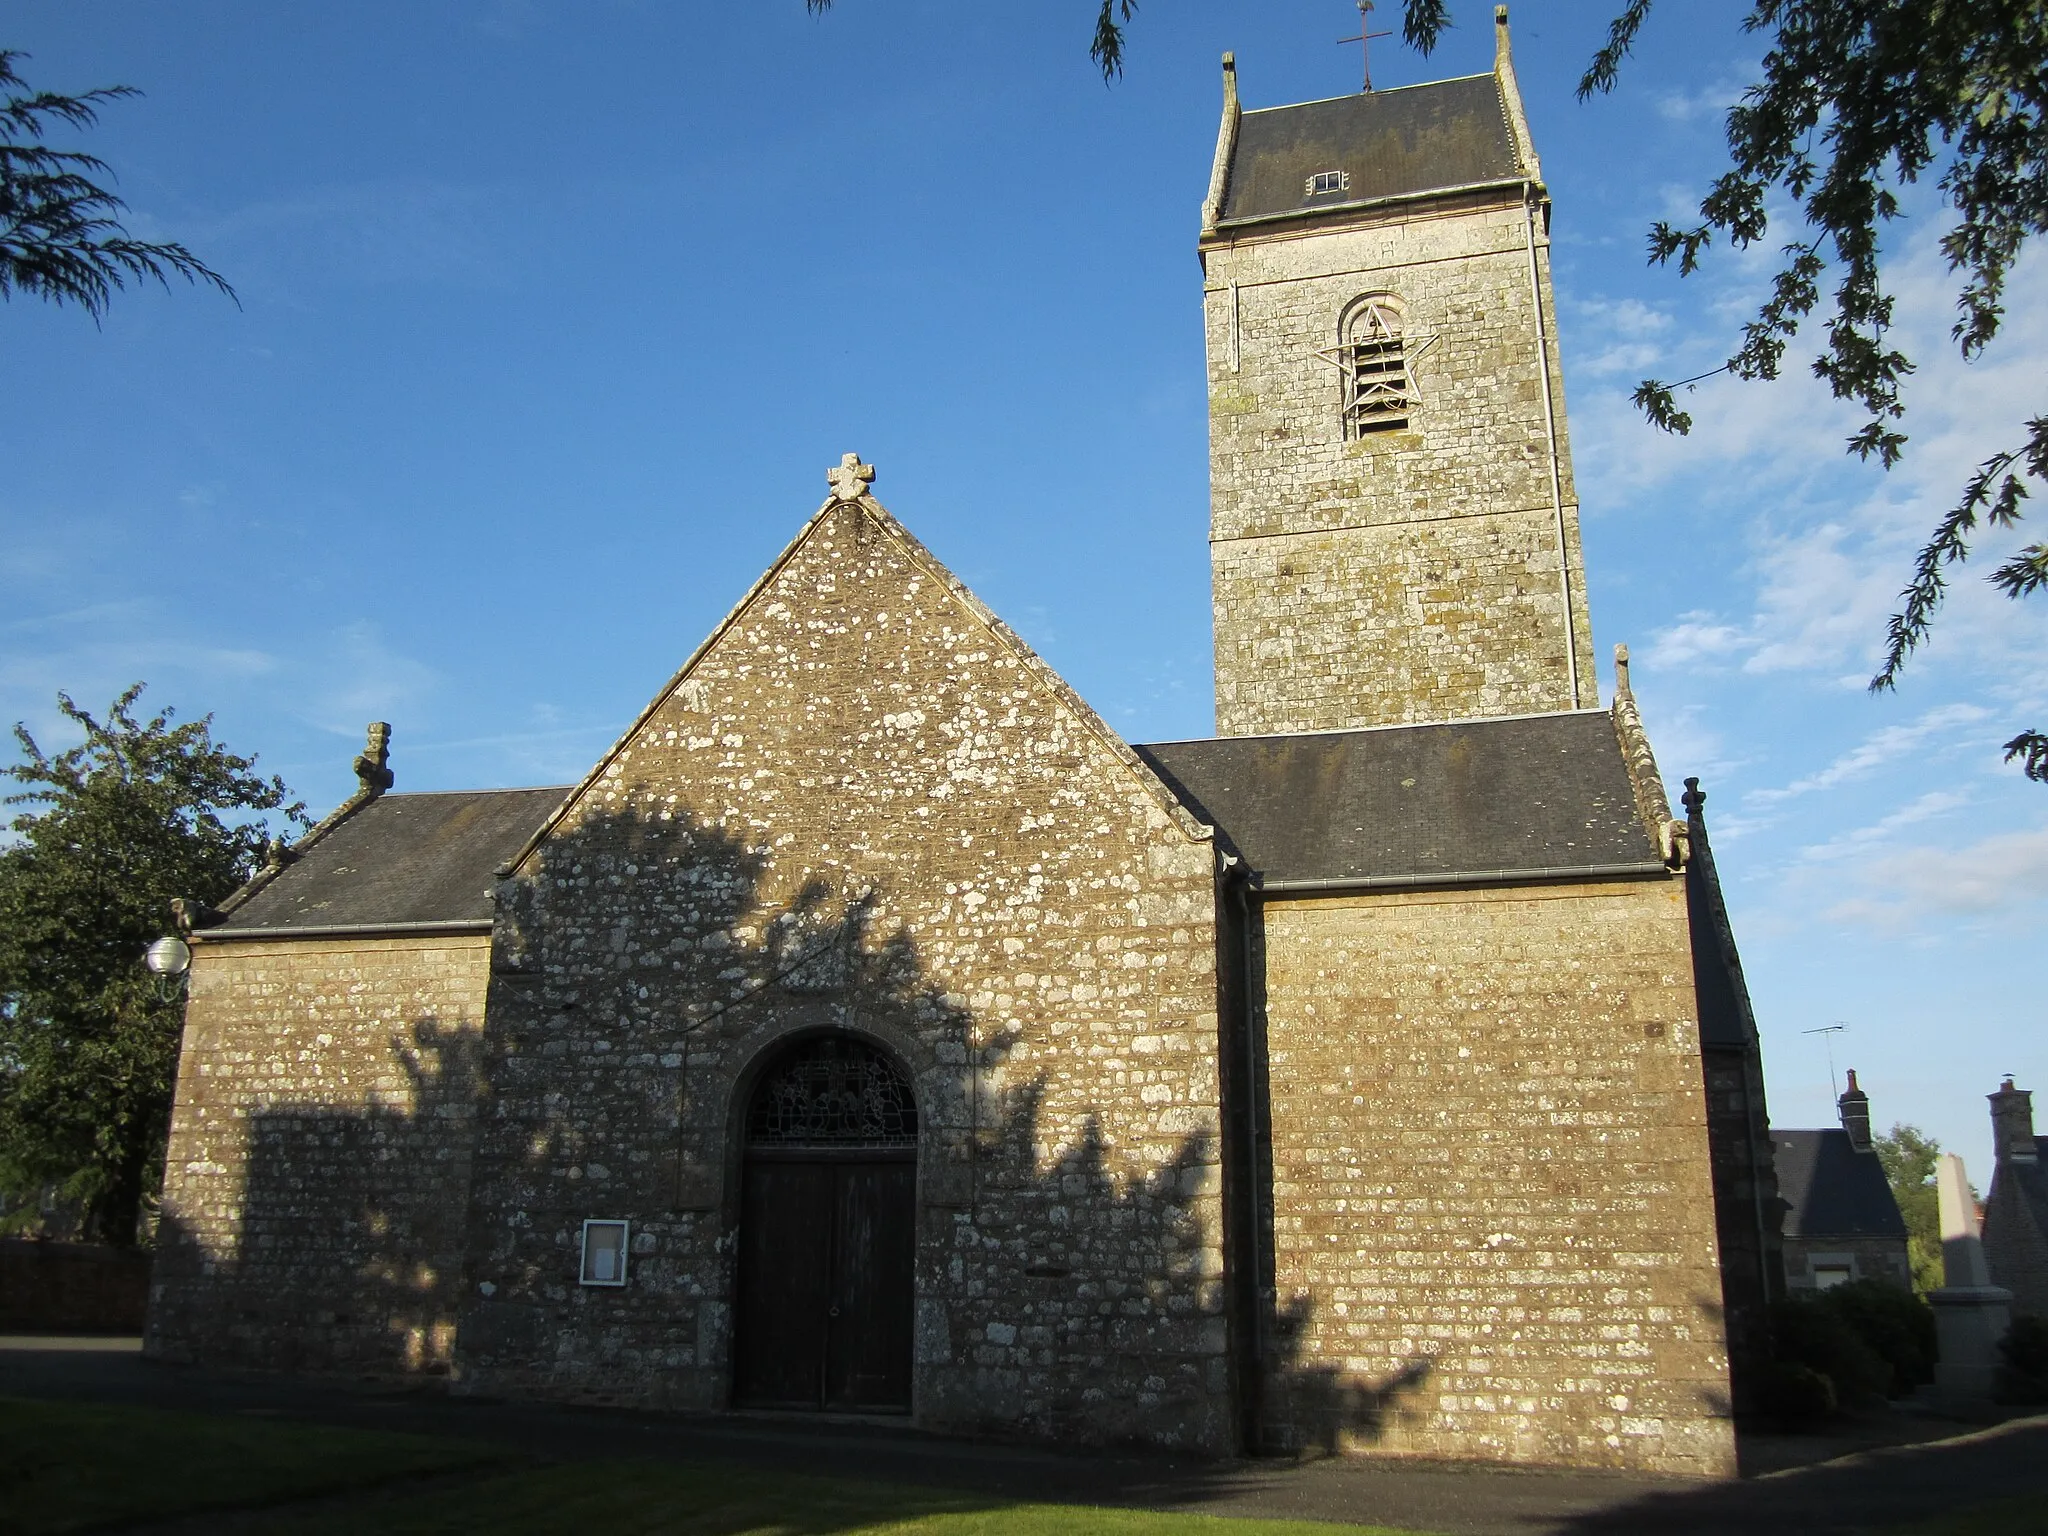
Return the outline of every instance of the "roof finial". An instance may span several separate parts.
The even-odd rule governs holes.
[[[367,729],[367,743],[364,753],[354,758],[353,769],[359,781],[360,793],[375,795],[390,789],[395,782],[395,776],[388,766],[391,726],[384,722],[372,722]]]
[[[1627,694],[1632,696],[1629,647],[1625,644],[1616,644],[1614,651],[1614,660],[1617,694]]]
[[[859,501],[877,475],[873,466],[862,463],[857,453],[844,453],[839,465],[827,470],[826,477],[836,500],[843,502]]]
[[[1681,799],[1684,806],[1695,820],[1699,819],[1707,799],[1706,791],[1700,788],[1700,779],[1695,776],[1684,779],[1686,790]]]

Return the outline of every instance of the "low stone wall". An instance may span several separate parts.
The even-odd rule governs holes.
[[[150,1255],[144,1251],[89,1244],[29,1240],[0,1240],[0,1332],[79,1332],[140,1333],[143,1326],[150,1272]]]

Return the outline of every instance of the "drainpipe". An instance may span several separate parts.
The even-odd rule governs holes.
[[[1524,203],[1529,271],[1548,448],[1549,474],[1553,503],[1557,550],[1560,561],[1560,580],[1572,709],[1581,707],[1579,677],[1576,659],[1576,637],[1565,522],[1562,501],[1560,456],[1549,357],[1549,346],[1540,281],[1535,234],[1535,183],[1524,183]]]
[[[1249,1379],[1246,1393],[1247,1449],[1255,1453],[1260,1449],[1265,1378],[1265,1287],[1260,1235],[1262,1226],[1261,1171],[1258,1149],[1259,1103],[1253,977],[1250,869],[1242,860],[1234,860],[1230,875],[1239,923],[1239,1021],[1243,1039],[1245,1175],[1249,1277],[1247,1331]]]

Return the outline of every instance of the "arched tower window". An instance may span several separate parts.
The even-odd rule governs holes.
[[[1409,368],[1403,316],[1392,297],[1381,295],[1360,300],[1349,309],[1343,321],[1339,352],[1344,391],[1343,410],[1345,438],[1357,440],[1373,433],[1406,428],[1416,403]]]

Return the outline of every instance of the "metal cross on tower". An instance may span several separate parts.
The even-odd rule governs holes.
[[[1339,46],[1355,41],[1361,43],[1363,74],[1363,91],[1370,94],[1373,89],[1370,72],[1369,44],[1371,40],[1392,35],[1390,31],[1370,31],[1369,17],[1374,7],[1373,0],[1357,0],[1357,7],[1361,16],[1361,32],[1356,36],[1339,40]]]

